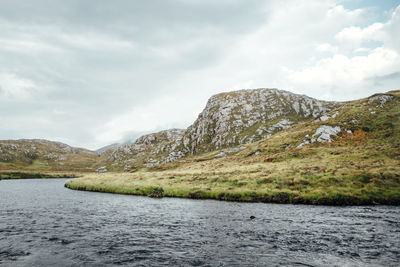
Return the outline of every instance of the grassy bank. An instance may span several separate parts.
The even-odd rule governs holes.
[[[209,178],[194,175],[184,176],[174,173],[163,172],[161,173],[148,173],[126,174],[117,173],[104,175],[88,175],[84,177],[68,181],[65,186],[71,189],[79,190],[148,196],[153,197],[178,197],[200,199],[211,199],[247,202],[260,202],[306,204],[337,205],[364,205],[377,204],[400,205],[400,187],[380,186],[366,182],[364,176],[359,177],[360,184],[356,185],[337,183],[336,179],[321,177],[299,180],[294,179],[269,181],[265,179],[241,179],[227,179]]]
[[[26,172],[6,171],[0,171],[0,180],[17,179],[39,179],[60,178],[74,178],[78,177],[78,175],[73,173],[50,173],[30,172]]]
[[[216,159],[202,160],[208,156],[204,154],[200,160],[183,164],[176,168],[158,171],[140,171],[133,173],[121,173],[87,174],[80,178],[68,181],[65,186],[71,189],[136,195],[178,197],[202,199],[213,199],[233,201],[311,204],[332,205],[364,205],[377,204],[400,205],[400,167],[398,159],[393,159],[390,146],[385,147],[372,144],[367,146],[363,145],[348,146],[332,144],[305,147],[280,153],[269,153],[265,155],[249,156],[251,148],[234,156],[222,159]],[[264,144],[259,143],[258,149]]]

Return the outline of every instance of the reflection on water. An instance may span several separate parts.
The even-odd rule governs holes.
[[[49,180],[0,180],[0,266],[46,266],[50,265],[65,266],[141,265],[146,266],[170,265],[209,266],[265,266],[284,265],[307,266],[346,266],[369,265],[396,266],[400,261],[400,208],[383,206],[371,207],[334,207],[225,202],[208,200],[193,200],[168,198],[154,199],[144,197],[75,191],[64,188],[65,179]],[[251,221],[250,215],[257,217]]]

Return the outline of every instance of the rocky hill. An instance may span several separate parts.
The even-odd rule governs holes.
[[[269,137],[278,132],[289,128],[298,123],[325,117],[331,110],[341,106],[344,103],[322,101],[314,99],[304,95],[300,95],[277,89],[256,89],[252,90],[243,90],[219,94],[211,97],[193,125],[184,130],[168,130],[153,134],[143,136],[132,144],[111,148],[102,154],[102,163],[110,169],[123,170],[136,169],[142,167],[151,167],[177,160],[185,156],[207,152],[229,147],[234,148],[243,144],[251,143]]]
[[[272,136],[276,132],[286,129],[297,123],[308,120],[317,118],[327,113],[342,104],[337,102],[330,102],[317,100],[304,95],[300,95],[281,90],[273,89],[257,89],[255,90],[243,90],[215,95],[209,99],[206,106],[192,126],[190,126],[185,134],[184,146],[189,149],[192,153],[207,152],[226,147],[250,143]]]
[[[89,171],[94,170],[94,167],[99,157],[98,153],[81,148],[77,148],[61,143],[38,139],[21,139],[19,140],[0,140],[0,169],[20,169],[51,170],[58,170]]]
[[[102,159],[100,164],[103,168],[110,169],[119,169],[123,168],[124,171],[130,171],[135,170],[140,167],[151,167],[171,162],[185,156],[187,151],[183,146],[183,139],[185,130],[177,129],[169,129],[171,130],[166,130],[156,133],[145,135],[139,138],[133,143],[120,146],[106,150],[102,155]]]

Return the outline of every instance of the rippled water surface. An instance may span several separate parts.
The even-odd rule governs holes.
[[[273,266],[277,265],[314,266],[398,266],[400,262],[400,208],[383,206],[369,207],[333,207],[252,203],[238,203],[207,200],[193,200],[168,198],[154,199],[144,197],[75,191],[64,188],[65,179],[0,181],[0,266],[76,266],[131,265],[154,266],[162,265],[189,266]],[[251,215],[255,216],[255,220],[249,220]]]

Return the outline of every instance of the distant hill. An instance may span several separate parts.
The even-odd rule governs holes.
[[[125,170],[125,171],[134,170],[141,167],[150,167],[171,162],[183,157],[187,154],[187,150],[183,146],[183,137],[186,130],[176,129],[172,129],[142,136],[133,143],[110,148],[102,153],[101,158],[101,165],[106,166],[110,169]]]
[[[98,159],[98,153],[85,149],[72,147],[63,143],[39,139],[21,139],[19,140],[0,140],[0,170],[13,169],[24,170],[47,171],[93,171]]]
[[[107,145],[96,150],[96,152],[101,153],[102,153],[108,150],[109,149],[120,146],[122,145],[119,143],[112,143],[114,144]]]

